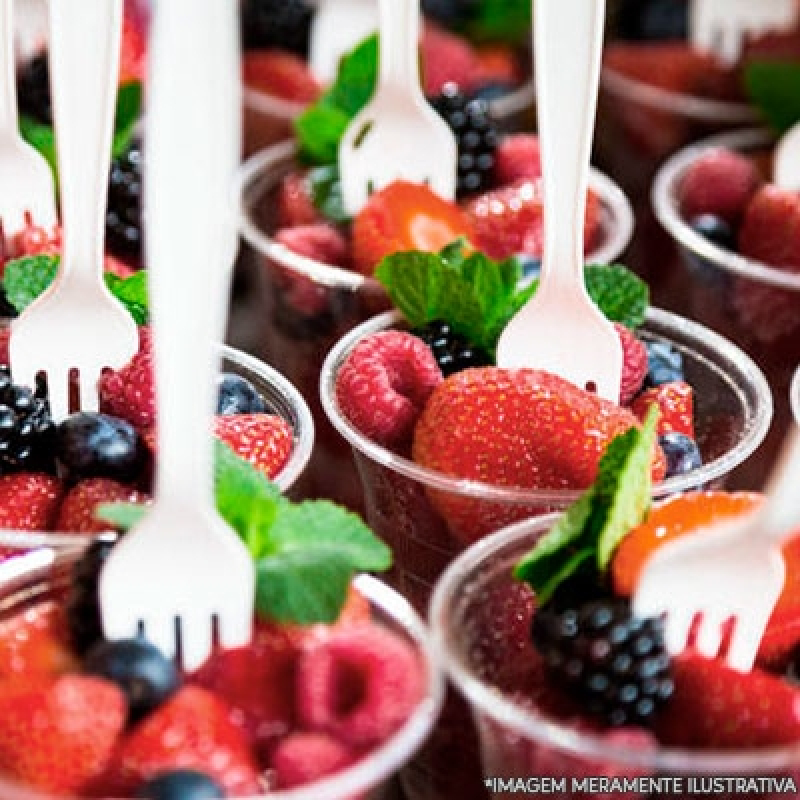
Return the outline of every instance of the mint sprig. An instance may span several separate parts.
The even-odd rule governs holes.
[[[514,578],[530,585],[540,603],[545,603],[560,585],[584,565],[592,563],[598,572],[605,573],[615,549],[630,530],[642,522],[650,506],[652,485],[651,478],[651,461],[656,439],[657,408],[652,405],[641,428],[633,427],[612,440],[598,464],[597,476],[593,485],[562,515],[554,526],[514,568]]]
[[[9,302],[18,312],[22,311],[50,286],[55,277],[60,259],[58,255],[41,254],[12,260],[7,263],[3,272],[2,283],[3,289]],[[104,278],[109,289],[129,311],[137,324],[146,324],[148,317],[147,274],[142,271],[124,279],[110,272],[106,272]]]
[[[253,557],[256,571],[256,606],[259,613],[279,622],[299,624],[330,623],[337,619],[346,601],[349,586],[356,572],[387,570],[391,564],[391,554],[387,546],[373,534],[360,517],[328,501],[307,501],[296,505],[281,495],[279,489],[254,467],[233,453],[227,445],[217,440],[215,444],[215,488],[217,509],[242,539]],[[146,507],[127,504],[108,504],[97,509],[98,517],[126,530],[148,513]]]
[[[744,85],[749,98],[757,107],[769,125],[779,134],[783,133],[800,120],[800,64],[794,61],[753,61],[746,66],[744,73]]]

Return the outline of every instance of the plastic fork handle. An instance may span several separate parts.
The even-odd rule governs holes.
[[[757,535],[780,542],[794,534],[800,529],[800,427],[794,423],[788,433],[778,458],[773,466],[766,487],[766,502],[758,514],[758,524],[753,528]]]
[[[538,127],[540,141],[545,205],[544,222],[544,245],[539,292],[564,291],[585,292],[583,274],[583,234],[591,148],[594,126],[604,26],[605,0],[537,0],[534,4],[534,40]]]
[[[59,173],[61,210],[63,226],[63,255],[57,281],[62,282],[70,273],[98,280],[102,277],[103,263],[104,223],[118,77],[123,0],[50,0],[50,38],[49,53]]]
[[[379,6],[380,24],[380,82],[381,88],[401,89],[413,96],[422,96],[420,85],[418,48],[419,32],[419,0],[380,0]]]
[[[18,121],[15,68],[14,43],[13,11],[12,0],[0,0],[0,58],[2,62],[2,79],[3,83],[0,87],[0,131],[16,136]]]
[[[215,0],[165,0],[155,6],[151,40],[145,144],[144,198],[148,214],[148,235],[145,242],[149,268],[151,323],[154,335],[159,448],[156,482],[156,498],[213,509],[211,425],[216,396],[217,346],[223,335],[235,241],[231,180],[239,158],[240,91],[237,4]]]

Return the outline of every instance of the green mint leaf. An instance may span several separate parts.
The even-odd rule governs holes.
[[[53,128],[34,119],[24,114],[20,114],[18,122],[19,131],[22,137],[45,158],[55,176],[57,176],[57,157],[55,139]]]
[[[140,271],[124,279],[112,273],[106,272],[104,276],[106,284],[115,297],[125,306],[137,324],[142,325],[147,324],[149,313],[149,307],[147,287],[147,275],[145,271]]]
[[[352,118],[364,107],[374,92],[377,81],[379,62],[379,42],[377,34],[373,34],[362,41],[349,53],[342,58],[335,81],[328,94],[332,103]]]
[[[306,163],[322,165],[336,163],[337,159],[339,142],[350,120],[349,116],[343,111],[325,102],[321,102],[310,107],[297,117],[294,122],[294,130],[298,145],[298,157]]]
[[[312,168],[308,174],[312,200],[314,207],[327,218],[338,223],[347,222],[350,218],[344,207],[341,190],[341,186],[338,166],[333,164]]]
[[[794,61],[753,61],[746,66],[744,76],[745,89],[750,99],[759,109],[761,113],[771,127],[780,134],[786,131],[796,122],[800,121],[800,64]]]
[[[142,520],[146,515],[148,511],[148,507],[140,504],[126,503],[106,503],[97,506],[94,513],[95,517],[106,522],[123,531],[127,531]]]
[[[137,123],[142,109],[142,85],[134,80],[119,87],[116,100],[115,123],[112,145],[112,157],[117,158],[123,155],[129,148],[132,142]]]
[[[467,31],[471,39],[475,41],[494,42],[501,42],[513,44],[523,44],[530,36],[532,3],[528,0],[484,0],[477,4],[477,11],[467,25]]]
[[[7,263],[3,275],[3,288],[10,303],[20,313],[46,289],[50,286],[57,272],[59,257],[52,255],[35,255],[12,260]]]

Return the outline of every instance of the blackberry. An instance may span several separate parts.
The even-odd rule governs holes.
[[[493,362],[488,352],[472,344],[463,336],[453,331],[447,322],[440,320],[435,320],[420,328],[411,331],[426,343],[433,353],[442,372],[445,377],[465,369],[473,367],[491,366]]]
[[[52,104],[49,85],[49,68],[47,55],[44,51],[19,68],[16,81],[19,111],[45,125],[53,125],[53,119]]]
[[[546,605],[535,613],[532,626],[532,638],[552,678],[578,697],[588,712],[602,718],[611,726],[646,724],[661,704],[671,696],[673,689],[670,659],[664,643],[662,622],[655,618],[642,619],[634,616],[626,602],[615,599],[593,601],[583,605],[561,610]]]
[[[497,130],[489,112],[488,104],[483,99],[470,99],[457,88],[456,84],[447,84],[441,94],[431,100],[432,105],[447,123],[456,137],[458,150],[457,187],[457,195],[462,196],[491,188],[493,170],[498,139]]]
[[[446,27],[453,29],[463,28],[472,20],[480,5],[480,0],[421,0],[421,10],[428,17]]]
[[[25,470],[32,471],[53,471],[52,453],[55,434],[55,426],[51,418],[46,398],[40,390],[34,391],[27,387],[15,385],[12,381],[8,367],[0,367],[0,474]]]
[[[241,20],[242,40],[244,49],[257,49],[278,48],[304,57],[308,55],[312,9],[304,0],[244,0],[241,11]]]
[[[106,214],[106,245],[112,254],[129,263],[142,265],[142,152],[141,143],[135,140],[124,154],[112,161],[108,189],[108,202]]]
[[[68,632],[72,648],[77,655],[84,656],[91,650],[94,645],[103,640],[102,626],[97,594],[99,574],[117,538],[115,534],[107,534],[94,540],[73,567],[70,586],[66,600]]]

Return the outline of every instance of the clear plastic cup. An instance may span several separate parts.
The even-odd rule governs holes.
[[[798,366],[794,373],[790,387],[790,405],[792,412],[792,416],[795,424],[800,425],[800,366]]]
[[[242,272],[260,282],[262,302],[257,353],[290,379],[303,395],[311,408],[317,425],[317,438],[308,474],[311,495],[329,497],[356,510],[362,510],[361,493],[349,451],[329,424],[319,405],[318,384],[323,357],[343,335],[378,312],[390,307],[384,288],[374,279],[353,271],[330,266],[294,253],[270,238],[276,227],[275,193],[284,175],[295,167],[294,144],[287,142],[268,149],[248,160],[240,169],[237,185],[239,223],[243,244],[239,265]],[[625,196],[611,180],[599,173],[592,172],[591,183],[601,200],[601,237],[593,252],[586,257],[589,263],[612,263],[625,249],[632,233],[633,214]],[[306,307],[299,308],[291,296],[301,289]]]
[[[425,741],[440,712],[444,690],[443,678],[426,629],[419,617],[404,599],[375,578],[364,575],[356,578],[355,587],[370,603],[373,620],[405,638],[417,651],[425,672],[425,694],[409,718],[390,739],[352,766],[330,777],[298,789],[271,792],[261,796],[276,800],[364,800],[386,796],[383,791],[387,783]],[[38,604],[60,601],[70,579],[71,568],[85,548],[71,547],[41,549],[0,565],[0,619],[15,615]],[[4,779],[0,772],[0,796],[5,800],[56,800],[52,796],[20,786]],[[6,537],[0,532],[0,545],[8,545]]]
[[[800,358],[800,272],[789,272],[747,258],[717,246],[691,228],[681,215],[679,207],[679,188],[686,170],[711,147],[727,147],[746,154],[768,151],[775,139],[767,132],[756,128],[719,135],[697,143],[675,154],[660,169],[653,184],[651,200],[655,215],[674,243],[679,255],[670,268],[678,275],[683,291],[675,297],[676,309],[727,337],[750,355],[764,371],[775,397],[775,420],[767,440],[756,458],[748,462],[745,487],[759,487],[778,451],[791,417],[788,399],[790,381]]]
[[[550,787],[555,797],[606,800],[612,797],[686,799],[707,795],[729,799],[743,795],[721,789],[710,791],[712,777],[792,778],[800,786],[800,741],[792,746],[736,751],[694,751],[660,746],[650,740],[581,731],[543,713],[532,700],[524,701],[530,687],[525,684],[534,656],[529,636],[534,606],[532,591],[512,579],[512,567],[554,523],[556,515],[514,525],[482,540],[460,556],[443,575],[434,592],[429,616],[434,641],[450,680],[470,706],[480,738],[483,775],[488,778],[553,779],[564,782]],[[651,791],[605,793],[580,782],[599,777],[662,779]],[[748,797],[777,799],[777,792],[747,793]],[[493,797],[512,797],[495,783]],[[667,785],[667,779],[680,779],[680,784]]]

